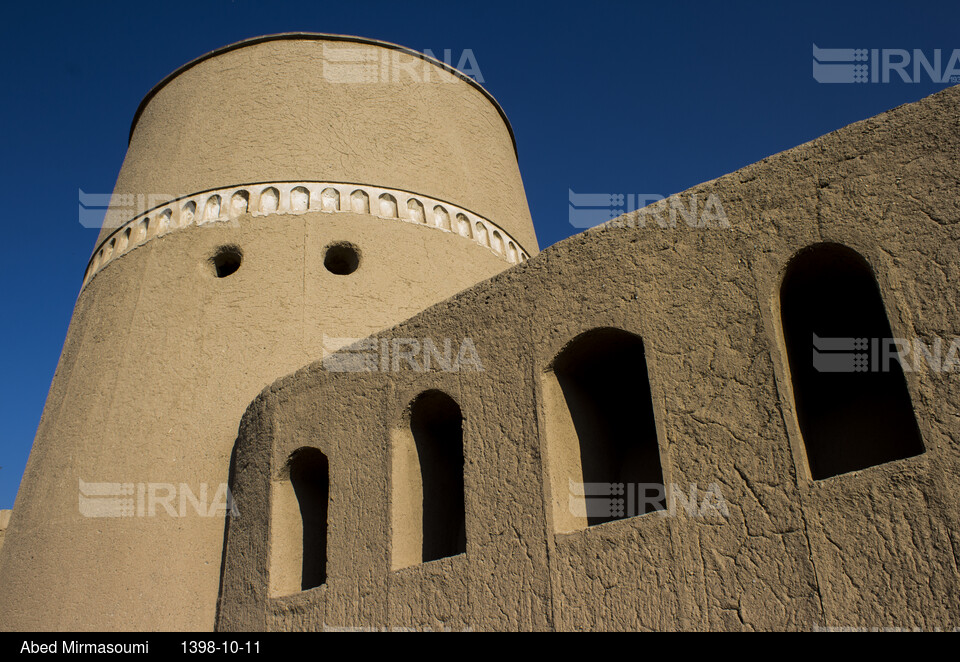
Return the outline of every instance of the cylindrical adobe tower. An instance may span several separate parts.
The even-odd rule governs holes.
[[[115,187],[113,204],[87,270],[0,555],[0,628],[9,629],[213,629],[225,532],[221,486],[227,483],[231,453],[243,411],[262,388],[344,343],[392,325],[538,252],[510,128],[500,107],[478,84],[441,63],[395,45],[359,38],[311,34],[286,34],[248,40],[208,54],[173,73],[147,95],[134,118],[129,147]],[[323,416],[324,403],[317,401],[314,415]]]

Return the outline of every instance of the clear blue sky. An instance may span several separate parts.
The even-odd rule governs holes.
[[[394,42],[419,50],[472,52],[486,88],[498,99],[515,128],[522,174],[541,248],[579,231],[568,223],[568,191],[672,194],[849,124],[944,89],[940,83],[821,84],[812,77],[812,47],[923,50],[941,49],[945,60],[960,44],[960,2],[798,2],[788,9],[777,2],[481,2],[173,1],[156,2],[11,3],[4,6],[3,33],[2,175],[3,183],[2,335],[4,384],[0,407],[0,509],[12,506],[63,343],[84,270],[97,233],[78,223],[78,192],[111,192],[124,155],[131,118],[144,93],[174,69],[209,50],[252,36],[293,30],[353,34]]]

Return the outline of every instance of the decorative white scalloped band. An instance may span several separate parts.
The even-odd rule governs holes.
[[[114,231],[103,241],[89,262],[83,282],[84,286],[103,268],[113,260],[152,239],[189,226],[232,221],[247,213],[257,216],[276,214],[298,214],[317,211],[330,213],[349,212],[374,215],[380,218],[393,219],[456,234],[492,252],[508,262],[514,264],[527,260],[528,255],[518,242],[502,228],[489,220],[453,204],[410,192],[365,185],[323,182],[269,182],[207,191],[175,199],[137,216]]]

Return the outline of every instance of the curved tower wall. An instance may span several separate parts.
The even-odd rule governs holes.
[[[364,338],[505,269],[538,251],[509,128],[497,104],[474,83],[392,45],[316,35],[287,35],[235,45],[189,64],[153,90],[139,111],[114,193],[127,195],[111,212],[91,257],[0,556],[0,621],[5,629],[213,629],[224,535],[223,502],[216,493],[228,478],[230,457],[243,411],[262,388],[350,338]],[[333,273],[323,265],[327,245],[346,242],[359,248],[360,266],[347,276]],[[213,260],[225,246],[243,254],[238,271],[218,279]],[[379,65],[362,83],[347,69],[330,66],[345,61]],[[324,402],[317,401],[311,416],[324,417]]]

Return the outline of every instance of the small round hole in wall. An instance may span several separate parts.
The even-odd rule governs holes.
[[[327,270],[336,275],[349,275],[356,271],[360,262],[360,251],[354,244],[347,242],[336,242],[327,246],[324,258],[324,265]]]
[[[242,252],[237,246],[231,245],[219,247],[210,259],[215,274],[217,278],[224,278],[233,274],[239,269],[242,261]]]

